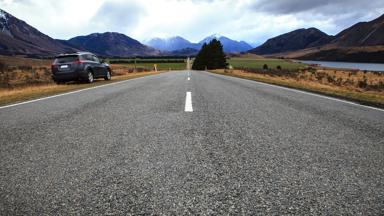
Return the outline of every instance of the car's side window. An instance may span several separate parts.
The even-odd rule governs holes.
[[[93,57],[93,61],[96,61],[94,62],[100,63],[100,60],[95,56],[91,56]]]
[[[87,61],[93,61],[92,56],[88,54],[84,54],[86,55],[83,55],[83,59]]]
[[[89,54],[87,54],[87,59],[90,61],[94,61],[93,56]]]

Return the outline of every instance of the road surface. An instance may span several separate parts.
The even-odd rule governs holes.
[[[1,149],[0,154],[0,215],[37,215],[80,214],[85,215],[168,214],[206,214],[279,215],[283,214],[308,215],[379,215],[384,213],[384,111],[302,92],[231,77],[196,71],[179,71],[150,76],[19,105],[0,108]]]

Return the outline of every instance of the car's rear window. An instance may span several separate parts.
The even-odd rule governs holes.
[[[64,63],[68,63],[73,62],[78,60],[78,56],[76,55],[72,55],[74,56],[63,56],[57,57],[56,56],[55,63],[60,63],[58,64]]]

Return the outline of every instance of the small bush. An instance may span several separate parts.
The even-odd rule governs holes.
[[[378,88],[379,89],[384,89],[384,82],[382,81],[381,81],[377,84]]]
[[[330,83],[335,83],[335,76],[333,76],[327,75],[327,81]]]
[[[316,73],[317,70],[316,69],[312,67],[308,67],[308,71],[312,73],[312,74]]]
[[[363,80],[359,80],[358,83],[358,87],[361,88],[366,88],[368,85],[368,81],[366,77],[364,77]]]
[[[276,68],[278,70],[282,70],[282,68],[279,64]]]
[[[336,80],[335,84],[339,86],[341,86],[343,81],[344,80],[340,77]]]
[[[7,70],[7,65],[4,63],[0,62],[0,71],[2,71],[2,72]]]
[[[325,79],[326,74],[321,72],[317,72],[316,74],[315,72],[315,76],[318,81],[322,81],[323,79],[324,77]]]
[[[18,66],[17,68],[22,71],[31,71],[32,70],[32,66]]]
[[[263,70],[268,70],[268,65],[266,64],[263,65]]]

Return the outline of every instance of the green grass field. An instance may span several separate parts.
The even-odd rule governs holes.
[[[282,59],[266,59],[246,58],[232,58],[228,60],[228,62],[232,67],[236,68],[240,67],[251,68],[255,68],[262,69],[264,64],[267,64],[269,68],[274,69],[276,69],[277,66],[281,66],[282,69],[295,70],[305,67],[305,65],[303,64],[297,63]]]
[[[255,68],[262,69],[264,64],[267,64],[269,68],[274,69],[278,66],[282,66],[282,69],[295,70],[306,66],[303,64],[292,62],[288,60],[280,59],[268,59],[246,58],[231,58],[227,61],[232,67],[236,68],[240,67],[251,68]],[[153,68],[154,64],[157,64],[157,70],[182,70],[186,69],[186,63],[165,63],[160,61],[164,59],[141,59],[149,62],[144,62],[136,63],[137,67],[145,67],[151,69]],[[125,63],[119,65],[127,65],[131,67],[135,66],[133,63]],[[112,60],[132,60],[130,59],[109,59]]]
[[[168,69],[175,70],[182,70],[186,69],[186,63],[141,63],[137,63],[136,66],[138,67],[144,67],[152,69],[154,66],[154,64],[158,65],[157,66],[157,70],[170,70]],[[123,64],[126,65],[133,67],[135,66],[134,64]]]
[[[171,59],[162,59],[158,58],[160,59],[139,59],[141,62],[136,63],[136,67],[143,67],[150,69],[153,69],[155,63],[157,65],[157,69],[160,70],[182,70],[186,69],[186,63],[184,62],[168,63],[170,62],[163,62],[161,61],[168,60],[173,60]],[[132,67],[135,67],[135,64],[133,63],[120,63],[117,65],[124,65]],[[131,61],[134,59],[107,59],[108,63],[110,61],[126,60]],[[118,64],[112,63],[112,65],[116,65]]]

